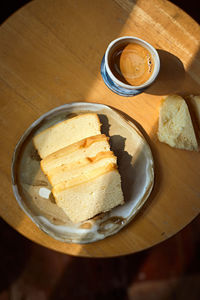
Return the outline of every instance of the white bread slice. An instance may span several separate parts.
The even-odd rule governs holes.
[[[101,133],[101,124],[99,120],[98,115],[94,113],[88,113],[84,114],[81,114],[75,117],[66,120],[48,128],[35,136],[34,135],[33,142],[39,154],[42,159],[58,150],[76,142],[84,138],[91,136],[97,135]]]
[[[104,152],[100,152],[94,157],[89,158],[89,157],[84,158],[81,160],[77,161],[74,163],[70,163],[66,165],[60,166],[56,168],[50,170],[47,175],[49,181],[52,186],[54,186],[65,181],[67,181],[73,179],[73,178],[88,174],[91,170],[95,170],[99,168],[106,167],[109,163],[117,164],[117,158],[113,153],[112,151],[108,151]]]
[[[53,188],[53,192],[57,205],[63,209],[71,220],[72,222],[77,223],[89,219],[102,212],[106,212],[119,205],[124,204],[123,194],[121,188],[121,181],[120,176],[115,166],[111,165],[110,167],[101,170],[101,172],[91,172],[90,176],[82,176],[78,179],[73,180],[64,184],[58,185]]]
[[[198,125],[200,128],[200,95],[195,96],[191,95],[190,94],[189,98],[191,102],[193,110],[195,114],[196,120],[197,118]]]
[[[96,156],[99,152],[109,151],[110,147],[107,136],[103,134],[99,134],[101,135],[98,135],[86,138],[78,142],[61,149],[56,152],[51,154],[41,161],[41,168],[46,175],[48,175],[51,170],[63,165],[72,164],[87,157],[92,157]]]
[[[194,150],[198,151],[198,146],[190,114],[187,105],[185,101],[181,96],[175,95],[170,95],[165,98],[161,106],[160,111],[159,118],[158,135],[158,139],[162,142],[166,143],[172,147],[189,150]]]
[[[115,163],[111,163],[107,165],[100,168],[95,169],[97,170],[92,170],[88,173],[90,174],[85,174],[85,173],[80,176],[73,178],[70,180],[64,181],[56,185],[52,188],[52,192],[54,196],[58,193],[59,193],[66,189],[85,183],[98,177],[104,174],[114,170],[116,169],[117,171],[117,166]]]

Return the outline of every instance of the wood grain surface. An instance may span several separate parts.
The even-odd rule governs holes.
[[[36,0],[28,4],[11,16],[0,28],[0,136],[1,140],[0,155],[0,189],[1,193],[0,210],[0,216],[9,224],[26,237],[39,244],[64,253],[78,256],[103,257],[122,255],[137,252],[152,246],[170,237],[178,232],[198,215],[200,210],[200,153],[174,149],[158,141],[156,134],[157,130],[158,112],[161,100],[164,95],[175,93],[185,96],[191,94],[200,94],[200,28],[198,24],[177,7],[167,1],[149,0],[151,1],[105,0],[100,1],[82,0]],[[82,101],[102,103],[113,107],[129,115],[141,128],[152,150],[155,162],[155,185],[152,193],[146,204],[138,215],[130,224],[117,234],[102,241],[87,245],[69,244],[57,241],[40,231],[36,226],[20,209],[15,199],[12,191],[10,170],[13,151],[18,140],[29,125],[41,115],[54,107],[74,101]],[[130,35],[139,37],[151,43],[158,51],[161,61],[161,69],[157,81],[143,93],[135,97],[125,98],[112,93],[105,85],[100,74],[100,66],[102,57],[109,42],[114,39],[124,35]]]

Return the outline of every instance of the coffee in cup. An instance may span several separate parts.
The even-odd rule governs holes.
[[[105,68],[108,75],[115,85],[119,87],[124,89],[124,91],[134,90],[138,91],[143,89],[150,85],[156,78],[159,72],[160,68],[160,62],[158,54],[154,47],[145,41],[136,37],[126,36],[117,39],[111,42],[108,47],[105,54]]]
[[[154,67],[154,61],[150,52],[148,49],[139,44],[134,42],[132,43],[128,43],[123,45],[119,45],[119,47],[114,48],[110,56],[108,63],[111,71],[116,78],[126,84],[133,86],[139,86],[145,83],[150,78],[153,73]]]

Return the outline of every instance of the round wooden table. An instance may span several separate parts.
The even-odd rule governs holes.
[[[177,7],[166,1],[153,0],[149,1],[107,0],[98,1],[64,0],[35,0],[18,11],[7,20],[0,28],[0,75],[1,79],[0,98],[1,107],[0,112],[0,130],[1,140],[0,155],[1,159],[0,166],[1,195],[0,208],[0,214],[3,219],[20,233],[35,242],[47,247],[64,253],[78,256],[99,257],[105,257],[129,254],[145,249],[165,240],[178,232],[198,215],[200,210],[200,153],[173,149],[157,140],[157,130],[158,112],[162,96],[173,93],[185,96],[191,94],[200,94],[200,27],[195,21]],[[155,185],[151,195],[142,209],[132,222],[117,234],[97,242],[84,245],[63,243],[53,239],[38,229],[34,223],[25,215],[19,207],[12,192],[10,168],[13,151],[18,140],[29,125],[40,116],[56,106],[75,101],[81,101],[102,103],[113,107],[127,114],[136,121],[142,129],[152,150],[155,162]],[[157,81],[143,93],[134,97],[126,98],[115,94],[109,90],[102,80],[100,73],[100,66],[102,57],[109,42],[118,36],[130,35],[139,37],[149,42],[158,50],[161,61],[161,70]]]

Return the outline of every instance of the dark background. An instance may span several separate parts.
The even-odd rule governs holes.
[[[31,1],[29,0],[1,0],[0,11],[0,23],[1,23],[9,16],[22,6]],[[175,4],[181,8],[190,15],[194,19],[200,24],[200,1],[198,0],[172,0],[174,1],[170,1]]]
[[[0,300],[44,300],[48,299],[53,300],[81,299],[94,300],[102,299],[139,300],[189,300],[200,300],[200,219],[198,217],[178,234],[157,246],[135,254],[116,258],[98,259],[93,259],[73,257],[59,253],[45,248],[34,243],[20,235],[0,218]],[[9,16],[22,6],[29,2],[28,0],[2,0],[0,4],[0,23],[4,22]],[[196,0],[181,1],[173,0],[172,2],[180,7],[184,10],[200,24],[200,1]]]

